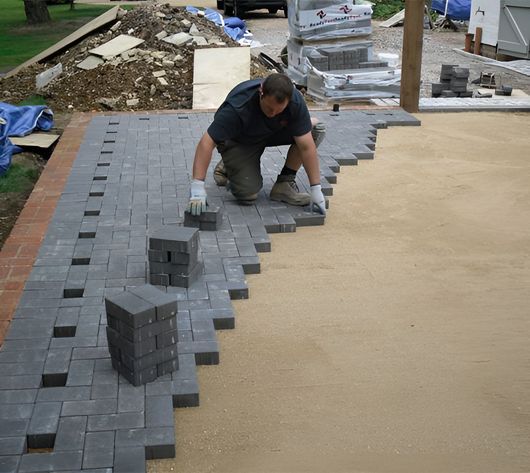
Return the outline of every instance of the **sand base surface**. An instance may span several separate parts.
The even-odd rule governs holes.
[[[273,251],[261,256],[262,274],[249,276],[250,300],[235,301],[236,330],[220,332],[221,365],[199,368],[200,408],[175,409],[177,458],[147,462],[149,472],[209,473],[366,472],[419,473],[484,472],[530,472],[530,114],[461,113],[419,115],[422,127],[396,127],[378,131],[376,160],[360,162],[358,167],[342,167],[325,226],[298,229],[295,234],[272,235]]]

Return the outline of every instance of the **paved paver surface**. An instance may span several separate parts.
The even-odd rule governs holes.
[[[267,148],[262,161],[264,187],[255,205],[240,207],[225,189],[216,187],[209,172],[207,183],[209,202],[223,208],[223,224],[218,231],[200,231],[200,247],[204,269],[201,278],[189,288],[168,287],[167,291],[178,296],[179,359],[180,369],[144,386],[134,387],[112,370],[105,331],[104,297],[147,282],[148,273],[147,250],[148,236],[162,227],[182,224],[189,193],[190,171],[196,143],[212,119],[212,113],[175,113],[158,115],[97,115],[89,123],[80,146],[66,133],[62,140],[71,147],[55,153],[49,167],[65,178],[72,161],[72,168],[58,199],[49,226],[44,215],[37,223],[44,239],[32,241],[32,249],[38,251],[33,262],[30,254],[23,262],[28,274],[0,352],[0,471],[103,471],[128,472],[145,471],[145,459],[172,457],[175,443],[172,407],[198,405],[199,393],[195,369],[197,364],[215,364],[220,361],[215,329],[232,329],[235,323],[231,300],[249,297],[245,274],[260,272],[258,252],[271,250],[268,233],[295,231],[297,226],[324,224],[324,218],[307,210],[270,201],[267,196],[285,160],[287,147]],[[395,125],[420,125],[417,119],[399,110],[320,112],[313,113],[327,125],[328,133],[320,149],[324,193],[329,196],[341,165],[355,165],[358,159],[373,159],[377,129]],[[3,266],[1,291],[10,291],[11,301],[22,287],[7,288],[13,262],[1,257]],[[300,189],[308,189],[307,177],[301,172],[297,179]],[[25,225],[25,235],[32,235],[32,222]],[[70,130],[79,140],[81,126]],[[24,257],[19,246],[13,257]],[[23,240],[23,234],[15,227],[15,236]],[[8,250],[18,242],[9,240]],[[49,451],[28,452],[28,448]]]

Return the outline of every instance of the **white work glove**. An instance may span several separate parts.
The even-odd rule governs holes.
[[[205,188],[205,182],[197,179],[193,179],[191,183],[190,192],[190,199],[187,207],[187,211],[193,215],[197,216],[206,210],[207,200],[207,196]]]
[[[317,184],[310,187],[311,192],[310,209],[312,213],[314,209],[323,215],[326,215],[326,203],[325,198],[322,192],[321,184]]]

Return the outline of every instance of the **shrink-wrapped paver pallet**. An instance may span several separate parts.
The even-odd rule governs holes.
[[[308,94],[319,101],[398,97],[400,88],[400,71],[385,58],[381,58],[373,53],[373,43],[368,38],[371,33],[371,5],[357,5],[353,2],[340,3],[336,0],[290,0],[289,5],[289,27],[290,37],[287,44],[288,63],[287,74],[298,85],[307,87]]]

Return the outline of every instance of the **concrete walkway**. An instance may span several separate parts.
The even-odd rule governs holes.
[[[196,143],[212,119],[212,113],[164,113],[160,114],[77,115],[68,127],[0,256],[0,292],[4,338],[0,355],[0,471],[75,471],[113,468],[114,473],[144,471],[146,459],[172,457],[176,451],[172,407],[197,406],[200,397],[194,365],[219,363],[219,349],[214,330],[235,327],[231,300],[249,297],[245,274],[260,272],[258,253],[271,251],[269,233],[293,232],[300,226],[324,224],[324,218],[305,209],[272,202],[266,197],[285,159],[286,147],[268,149],[262,158],[264,189],[253,207],[240,207],[223,188],[217,188],[210,177],[206,184],[211,203],[224,209],[223,226],[216,232],[201,231],[200,244],[204,269],[201,279],[188,288],[168,287],[179,299],[179,370],[135,389],[112,369],[105,334],[106,319],[103,304],[105,296],[121,292],[127,287],[145,284],[147,277],[147,236],[161,227],[181,224],[189,193],[190,170]],[[381,111],[314,112],[330,130],[321,148],[323,192],[330,197],[340,165],[355,165],[359,159],[373,159],[378,129],[396,125],[419,125],[419,120],[398,109]],[[301,172],[297,182],[301,189],[308,189],[307,179]]]

